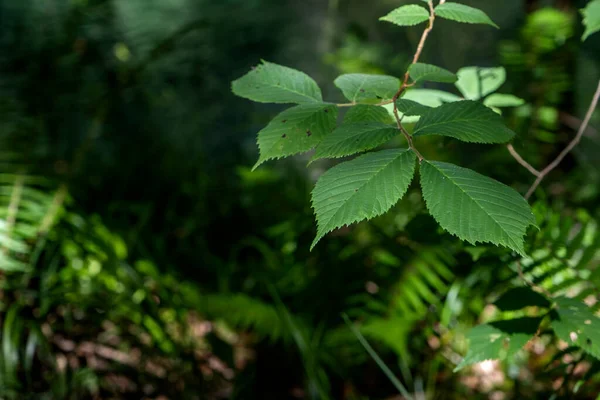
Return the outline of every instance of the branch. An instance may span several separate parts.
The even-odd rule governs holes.
[[[410,78],[409,68],[405,73],[402,85],[392,99],[393,107],[393,113],[399,129],[402,133],[407,141],[410,149],[418,156],[420,162],[424,159],[420,152],[416,148],[413,143],[412,138],[403,126],[402,126],[398,111],[396,102],[407,88],[413,85],[408,82]],[[430,13],[428,25],[426,29],[423,32],[412,61],[411,65],[418,62],[427,39],[434,26],[435,16],[435,12],[433,4],[433,0],[429,0],[428,3]]]
[[[507,144],[507,148],[512,156],[516,159],[516,161],[524,167],[531,173],[535,176],[539,178],[540,172],[537,170],[521,157],[511,144]]]
[[[579,129],[575,137],[557,157],[557,158],[541,171],[525,196],[526,199],[529,199],[545,177],[560,164],[567,155],[580,141],[587,128],[600,99],[600,81],[599,83],[584,120]]]

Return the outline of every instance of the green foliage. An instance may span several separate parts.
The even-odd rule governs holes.
[[[360,152],[372,149],[388,141],[398,134],[398,130],[391,126],[381,122],[359,122],[351,124],[343,124],[323,140],[321,144],[317,147],[313,160],[321,158],[336,158],[351,155]]]
[[[361,105],[359,104],[347,111],[345,115],[343,120],[344,124],[350,124],[358,122],[378,122],[386,124],[390,124],[394,123],[393,117],[391,116],[385,108],[379,106],[367,105]]]
[[[423,115],[429,111],[431,107],[416,102],[408,99],[403,98],[397,100],[396,103],[397,110],[406,116],[419,116]]]
[[[467,354],[454,371],[458,371],[467,366],[490,359],[507,358],[513,357],[535,334],[541,321],[541,318],[529,317],[523,317],[510,320],[490,322],[471,329],[467,337],[470,342],[469,350]]]
[[[344,74],[335,79],[334,84],[341,90],[347,99],[355,103],[377,103],[384,99],[391,99],[397,91],[400,85],[400,81],[394,77],[382,75],[354,74]]]
[[[506,80],[506,71],[504,67],[491,68],[469,67],[464,67],[457,72],[458,80],[456,86],[467,100],[479,100],[482,98],[495,91],[503,85]]]
[[[583,16],[583,22],[586,29],[583,35],[582,40],[586,40],[588,37],[597,32],[600,31],[600,0],[591,0],[587,5],[581,12]]]
[[[413,133],[414,137],[429,135],[438,135],[452,137],[466,142],[485,143],[505,143],[511,140],[515,134],[504,123],[500,116],[480,103],[473,101],[461,101],[443,105],[439,107],[431,109],[424,113],[418,122]]]
[[[299,71],[293,69],[264,61],[263,63],[257,66],[250,72],[243,77],[233,82],[232,87],[233,92],[237,95],[257,102],[268,103],[288,103],[303,104],[318,103],[322,102],[322,95],[318,86],[314,80],[307,75]]]
[[[513,189],[473,171],[450,164],[439,162],[424,162],[421,166],[421,184],[425,201],[431,214],[443,228],[462,239],[474,244],[478,242],[487,242],[508,247],[523,255],[525,254],[524,241],[524,236],[529,225],[535,224],[535,220],[526,201]]]
[[[254,169],[269,159],[280,158],[309,151],[318,145],[336,127],[337,107],[327,104],[307,104],[293,107],[283,112],[271,121],[268,126],[258,133],[258,144],[260,151],[260,157],[255,165]]]
[[[509,290],[502,294],[500,298],[494,302],[495,306],[502,311],[514,311],[523,309],[523,308],[532,306],[537,307],[548,308],[551,304],[548,299],[539,293],[534,291],[528,287],[517,287]]]
[[[327,233],[337,228],[363,220],[373,218],[386,212],[403,197],[414,175],[416,157],[411,151],[407,150],[394,149],[381,151],[364,155],[348,162],[343,163],[331,169],[321,176],[312,193],[312,202],[316,216],[318,228],[316,237],[313,242],[311,249]]]
[[[435,9],[436,15],[443,18],[459,22],[473,24],[486,24],[494,27],[499,28],[484,12],[478,9],[458,3],[448,2],[438,5]]]
[[[396,25],[403,26],[412,26],[417,25],[428,20],[429,19],[429,15],[428,11],[424,8],[418,5],[407,5],[395,9],[385,16],[380,18],[381,22],[382,21],[390,22]]]
[[[449,71],[439,67],[433,65],[420,63],[414,63],[408,69],[410,76],[415,83],[421,81],[426,81],[448,83],[455,83],[458,79],[456,75]]]
[[[594,313],[590,307],[578,300],[565,297],[559,297],[554,300],[556,304],[556,309],[552,319],[551,327],[559,338],[566,342],[571,346],[575,346],[580,348],[600,360],[600,320]]]

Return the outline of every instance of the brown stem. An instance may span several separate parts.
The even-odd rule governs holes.
[[[508,144],[507,147],[510,153],[516,161],[524,167],[531,173],[535,176],[538,177],[541,173],[537,170],[521,157],[511,144]]]
[[[560,164],[567,155],[580,141],[587,128],[600,99],[600,81],[597,88],[583,122],[580,127],[575,137],[559,155],[545,168],[541,171],[525,196],[526,199],[529,199],[545,177]]]
[[[420,163],[424,158],[414,145],[411,136],[402,125],[399,115],[396,102],[407,88],[413,85],[409,84],[410,74],[408,68],[405,74],[403,82],[399,89],[392,99],[393,107],[393,113],[399,129],[406,139],[410,149],[418,156]],[[428,3],[430,13],[428,25],[426,29],[423,32],[412,61],[411,65],[418,62],[429,34],[433,29],[435,18],[435,12],[433,4],[433,0],[429,0]]]

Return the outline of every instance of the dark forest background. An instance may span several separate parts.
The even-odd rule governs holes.
[[[470,246],[441,231],[425,211],[417,185],[385,216],[332,233],[309,253],[316,228],[310,202],[311,187],[329,163],[316,163],[307,170],[304,156],[268,163],[251,173],[257,157],[256,134],[282,107],[254,104],[233,96],[229,84],[263,59],[306,71],[318,81],[327,99],[344,101],[332,82],[339,74],[355,72],[403,75],[423,28],[403,29],[377,21],[404,0],[0,0],[0,395],[1,399],[404,399],[341,317],[345,312],[415,399],[595,398],[600,390],[597,365],[560,353],[562,344],[539,340],[512,362],[489,362],[455,373],[451,372],[466,351],[465,331],[495,313],[489,303],[516,278],[509,251],[487,246]],[[454,71],[464,66],[505,66],[508,79],[499,91],[523,97],[527,105],[505,111],[506,122],[519,134],[513,146],[536,167],[543,167],[574,137],[600,77],[600,34],[581,42],[581,1],[470,0],[462,2],[484,9],[501,29],[438,21],[421,59]],[[580,146],[549,176],[533,199],[534,210],[545,228],[528,236],[530,243],[548,243],[544,262],[589,253],[590,272],[598,263],[600,204],[600,116],[597,112]],[[496,178],[524,193],[533,179],[501,146],[488,147],[444,141],[429,145],[427,151]],[[559,266],[551,277],[556,285],[567,279]]]

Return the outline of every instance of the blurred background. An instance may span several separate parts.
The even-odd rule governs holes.
[[[407,0],[0,0],[0,399],[406,399],[359,339],[366,339],[413,399],[503,399],[594,398],[600,392],[599,363],[572,354],[564,344],[537,336],[515,360],[486,362],[453,374],[466,350],[465,332],[477,323],[494,318],[493,299],[518,280],[513,252],[488,246],[470,246],[441,231],[425,211],[418,184],[385,216],[332,233],[309,253],[316,229],[309,194],[318,176],[333,163],[323,162],[306,167],[307,155],[269,163],[250,171],[258,156],[256,135],[283,107],[257,104],[232,96],[229,84],[264,59],[305,71],[318,81],[327,100],[344,101],[332,82],[338,74],[357,72],[402,75],[411,59],[423,27],[403,29],[377,20]],[[497,91],[523,97],[525,105],[502,110],[508,125],[519,134],[513,145],[534,167],[543,168],[574,137],[600,77],[600,34],[581,42],[583,0],[464,0],[486,11],[501,29],[438,20],[421,59],[456,72],[462,66],[506,67],[507,82]],[[536,283],[566,291],[577,279],[594,282],[600,244],[600,112],[596,113],[581,145],[549,176],[532,200],[542,230],[529,233],[530,269],[539,268]],[[480,146],[439,139],[418,146],[433,159],[449,160],[491,176],[525,193],[534,178],[513,160],[504,146]]]

